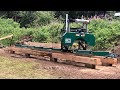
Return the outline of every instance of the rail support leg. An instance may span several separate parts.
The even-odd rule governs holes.
[[[53,61],[56,62],[57,62],[58,59],[57,58],[53,58]]]
[[[28,58],[30,57],[30,54],[25,54],[25,57]]]
[[[51,58],[50,61],[57,62],[58,59],[56,58]]]
[[[96,65],[90,64],[85,64],[85,67],[93,69],[96,69]]]
[[[109,66],[112,66],[112,64],[109,64]]]
[[[15,54],[15,51],[10,51],[11,54]]]

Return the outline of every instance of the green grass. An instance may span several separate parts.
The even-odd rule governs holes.
[[[29,61],[23,61],[22,59],[22,61],[19,59],[8,58],[6,57],[0,56],[0,79],[55,79],[58,77],[56,76],[50,75],[48,70],[36,67],[39,65],[40,65],[40,63],[32,61],[28,62]]]

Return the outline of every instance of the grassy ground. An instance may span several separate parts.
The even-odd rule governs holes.
[[[0,79],[53,79],[58,77],[51,75],[50,75],[48,70],[45,70],[41,68],[36,67],[41,64],[40,63],[38,64],[39,63],[32,61],[34,62],[30,61],[31,62],[26,61],[26,63],[24,60],[24,62],[18,59],[9,58],[1,56],[0,57]]]

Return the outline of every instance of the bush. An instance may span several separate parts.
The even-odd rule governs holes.
[[[113,48],[114,47],[116,42],[120,40],[120,31],[119,33],[120,27],[120,21],[115,20],[111,21],[100,19],[94,19],[96,20],[92,20],[89,26],[89,28],[93,33],[94,34],[96,39],[96,44],[94,48],[93,46],[93,50],[100,50],[109,48]]]
[[[22,17],[20,21],[20,23],[21,27],[25,27],[28,28],[33,27],[37,27],[49,24],[51,21],[52,20],[54,19],[54,12],[52,11],[26,11],[22,12],[21,18]]]
[[[14,22],[12,19],[0,19],[0,37],[2,37],[12,34],[14,35],[12,39],[13,40],[9,39],[1,40],[0,43],[1,43],[6,46],[11,45],[9,44],[14,44],[18,41],[22,39],[20,38],[26,35],[30,35],[33,36],[33,41],[36,42],[56,42],[56,43],[60,41],[60,29],[62,28],[62,24],[60,23],[54,22],[49,24],[49,25],[38,27],[40,28],[20,28],[20,27],[19,23]]]
[[[61,42],[61,34],[60,32],[63,26],[63,24],[61,22],[55,21],[48,24],[44,26],[45,25],[35,28],[20,28],[20,24],[16,22],[15,22],[11,19],[4,19],[0,18],[0,37],[2,37],[12,34],[14,35],[12,39],[13,40],[9,39],[1,40],[0,43],[1,43],[6,46],[11,45],[9,44],[14,44],[18,41],[22,39],[20,38],[26,35],[30,35],[33,36],[33,41],[36,42],[48,42],[57,43]],[[112,48],[115,47],[115,43],[117,43],[120,39],[120,21],[115,20],[111,21],[100,19],[95,19],[93,20],[92,20],[90,24],[88,26],[89,31],[93,31],[91,32],[95,35],[96,41],[96,45],[91,49],[94,50],[103,50],[108,48]],[[79,27],[81,26],[80,24],[76,25],[78,24],[72,24],[72,27]]]

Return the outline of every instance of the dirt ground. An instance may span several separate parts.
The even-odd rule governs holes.
[[[24,58],[26,57],[18,54],[10,54],[4,50],[2,49],[0,49],[0,55],[3,56],[10,58],[19,58],[20,60],[29,62],[34,60],[34,61],[38,63],[36,67],[36,68],[40,68],[49,70],[49,73],[52,75],[56,75],[59,77],[57,78],[64,79],[120,79],[120,64],[114,65],[112,67],[108,66],[97,66],[96,69],[92,69],[84,67],[85,66],[81,64],[78,66],[66,64],[62,63],[64,62],[60,63],[57,63],[48,61],[48,60],[41,57],[33,57],[33,56],[30,58]]]

